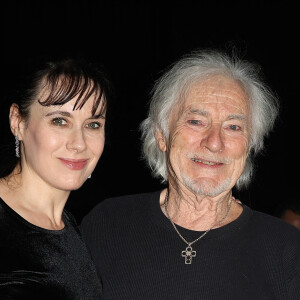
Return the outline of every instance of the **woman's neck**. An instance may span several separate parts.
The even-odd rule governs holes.
[[[61,229],[65,226],[62,220],[62,213],[69,195],[70,191],[63,191],[53,188],[41,181],[28,178],[20,173],[12,173],[11,175],[1,180],[0,185],[0,196],[12,209],[29,222],[35,225],[46,229],[55,230]]]

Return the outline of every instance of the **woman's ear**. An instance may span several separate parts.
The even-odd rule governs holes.
[[[162,152],[166,152],[167,147],[166,146],[166,141],[164,136],[161,130],[157,129],[155,131],[155,136],[157,143],[159,147]]]
[[[17,136],[19,140],[22,140],[22,127],[23,127],[21,123],[23,123],[23,121],[22,117],[20,113],[19,107],[17,104],[13,103],[10,108],[9,118],[10,126],[12,132],[14,136]]]

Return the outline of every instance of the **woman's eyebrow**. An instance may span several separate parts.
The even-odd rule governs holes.
[[[60,115],[68,117],[72,117],[72,114],[66,111],[52,111],[54,112],[50,112],[46,114],[46,116],[50,116],[59,114]]]
[[[72,114],[70,112],[64,111],[52,111],[54,112],[50,112],[45,115],[48,116],[57,115],[61,115],[63,116],[72,118]],[[96,115],[93,115],[87,119],[105,119],[105,115],[104,115],[100,113]]]
[[[101,114],[96,114],[98,115],[94,115],[89,118],[90,119],[105,119],[105,115]]]

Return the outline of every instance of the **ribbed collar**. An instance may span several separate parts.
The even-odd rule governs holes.
[[[205,236],[205,239],[223,239],[234,234],[247,224],[253,212],[248,206],[242,204],[243,210],[241,214],[237,219],[226,225],[212,230]],[[160,204],[160,195],[161,191],[157,191],[151,194],[151,198],[147,205],[149,205],[148,210],[150,214],[151,219],[154,224],[162,229],[170,231],[175,231],[170,221],[164,214],[161,209]],[[176,225],[179,231],[188,241],[193,240],[200,236],[205,231],[196,231],[187,229],[180,226]]]

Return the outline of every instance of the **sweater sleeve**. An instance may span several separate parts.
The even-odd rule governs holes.
[[[298,272],[291,281],[290,284],[290,289],[289,287],[288,295],[287,299],[292,300],[296,299],[300,299],[300,272]]]

